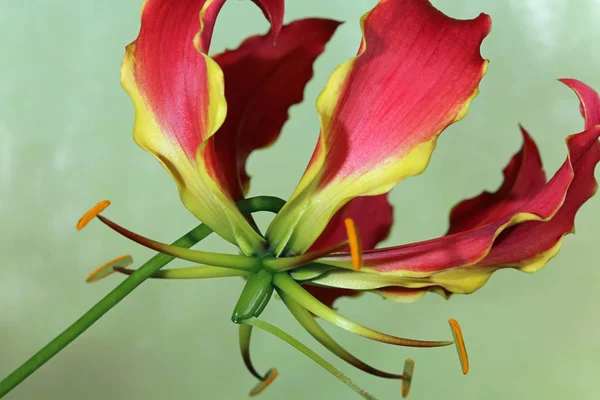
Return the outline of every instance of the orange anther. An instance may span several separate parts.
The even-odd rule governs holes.
[[[263,380],[258,382],[252,389],[249,394],[252,397],[259,395],[262,391],[266,389],[275,379],[278,375],[278,370],[275,368],[271,368],[267,373],[263,379]]]
[[[346,218],[344,221],[348,238],[351,256],[352,258],[353,269],[357,271],[361,269],[362,265],[362,250],[360,237],[355,222],[350,218]]]
[[[86,283],[93,283],[98,281],[110,275],[115,272],[115,267],[125,268],[133,263],[133,259],[131,255],[125,255],[116,258],[108,262],[91,272],[86,279]]]
[[[402,384],[401,393],[403,398],[407,397],[409,393],[412,381],[413,374],[414,368],[414,360],[407,358],[405,361],[402,380]]]
[[[83,215],[79,220],[76,227],[78,231],[79,230],[83,229],[88,223],[104,210],[111,204],[109,200],[104,200],[98,203]]]
[[[455,344],[459,357],[462,369],[462,373],[465,375],[469,372],[469,362],[467,353],[461,329],[459,324],[455,319],[451,319],[447,322],[449,322],[452,332],[454,339]]]

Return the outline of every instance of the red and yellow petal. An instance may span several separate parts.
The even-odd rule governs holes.
[[[425,0],[384,0],[362,18],[363,38],[358,55],[336,69],[316,102],[321,121],[320,138],[312,158],[302,179],[289,201],[270,226],[267,235],[277,255],[298,254],[309,248],[336,212],[354,197],[385,193],[404,178],[421,173],[426,167],[439,135],[446,127],[464,116],[471,101],[477,95],[479,83],[486,70],[487,62],[480,56],[480,45],[490,29],[490,18],[483,14],[474,20],[462,21],[447,17]]]
[[[203,159],[218,155],[218,162],[208,163],[219,167],[208,169],[210,176],[222,183],[229,195],[236,201],[242,199],[247,192],[250,179],[246,171],[246,162],[252,151],[267,147],[276,141],[287,118],[289,107],[302,101],[304,88],[313,75],[313,62],[324,50],[326,44],[339,26],[339,22],[327,19],[312,18],[292,22],[282,28],[275,47],[272,42],[271,35],[255,36],[244,41],[238,49],[215,55],[214,59],[222,69],[225,79],[225,95],[227,99],[228,111],[225,121],[218,131],[203,148]]]
[[[563,236],[574,231],[574,220],[577,212],[582,205],[597,192],[597,183],[594,176],[595,167],[600,160],[600,144],[597,140],[600,130],[600,96],[592,89],[586,85],[576,80],[561,80],[574,90],[581,100],[581,108],[587,130],[580,134],[567,137],[567,144],[571,150],[570,155],[574,170],[574,177],[561,208],[551,220],[545,223],[529,223],[516,226],[503,233],[498,239],[485,259],[476,266],[480,268],[491,268],[499,266],[508,266],[517,268],[527,272],[534,272],[540,268],[559,251]]]
[[[496,269],[512,266],[526,272],[534,272],[546,264],[559,250],[563,236],[573,231],[576,212],[598,190],[593,171],[600,160],[600,125],[599,110],[600,98],[596,92],[579,82],[577,85],[567,83],[580,96],[582,113],[586,119],[586,131],[567,137],[568,158],[549,182],[529,199],[515,212],[483,225],[432,240],[363,253],[364,268],[360,272],[364,275],[352,277],[361,284],[349,284],[348,271],[333,270],[318,277],[314,282],[321,285],[365,290],[396,286],[419,289],[428,289],[438,287],[453,293],[470,293],[482,286]],[[352,268],[350,256],[346,254],[319,260],[320,262],[348,269]]]
[[[146,0],[143,7],[140,33],[135,41],[128,46],[121,70],[121,83],[134,102],[135,112],[134,139],[140,146],[154,155],[176,181],[183,203],[197,217],[230,242],[237,244],[246,253],[251,253],[264,246],[264,241],[247,222],[238,210],[223,184],[210,175],[207,170],[218,169],[218,160],[214,157],[197,157],[198,150],[223,124],[227,110],[224,92],[223,74],[218,64],[207,55],[216,18],[225,0]]]

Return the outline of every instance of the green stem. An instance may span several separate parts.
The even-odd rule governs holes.
[[[247,324],[263,330],[273,335],[286,342],[307,356],[338,379],[364,398],[370,400],[376,400],[376,398],[356,384],[348,377],[312,350],[290,335],[276,327],[262,320],[253,317],[247,320],[240,321],[243,324]]]
[[[143,282],[175,258],[164,254],[157,254],[128,277],[70,326],[4,379],[0,384],[0,399],[8,393],[91,326]],[[265,211],[278,212],[285,202],[279,198],[264,196],[242,200],[237,203],[241,211],[246,214],[258,211]],[[173,245],[184,248],[189,248],[213,232],[208,226],[201,224],[174,242]]]

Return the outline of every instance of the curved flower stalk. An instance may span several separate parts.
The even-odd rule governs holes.
[[[403,371],[384,371],[354,356],[321,327],[317,318],[368,339],[401,347],[442,347],[455,344],[463,374],[468,374],[469,362],[461,328],[456,320],[449,320],[453,340],[410,339],[379,331],[349,319],[332,307],[337,298],[371,291],[392,300],[412,301],[431,291],[449,298],[453,293],[468,294],[480,288],[497,269],[509,267],[532,273],[546,264],[559,250],[564,236],[572,231],[576,212],[597,190],[594,169],[600,159],[600,97],[593,89],[574,79],[561,80],[578,95],[586,130],[567,137],[567,159],[548,181],[534,140],[522,127],[523,145],[504,168],[504,182],[495,193],[486,192],[458,204],[451,210],[448,234],[428,241],[377,249],[377,245],[389,234],[394,216],[386,194],[401,180],[424,172],[443,129],[464,117],[486,71],[488,62],[480,55],[480,47],[492,25],[485,13],[472,20],[457,20],[444,15],[425,0],[382,0],[360,20],[363,34],[357,55],[335,69],[317,100],[321,129],[315,150],[301,180],[288,201],[266,196],[246,199],[251,179],[245,163],[252,152],[275,143],[288,116],[289,107],[302,101],[304,88],[312,76],[312,66],[340,23],[329,19],[310,18],[283,25],[283,0],[254,0],[272,25],[269,34],[247,38],[237,49],[208,57],[213,28],[224,0],[145,0],[139,37],[127,47],[120,78],[135,107],[134,140],[157,158],[175,180],[184,204],[203,223],[171,245],[139,235],[102,215],[110,202],[100,202],[80,219],[78,230],[96,218],[118,233],[161,253],[137,269],[129,269],[133,261],[128,254],[109,261],[88,275],[87,282],[96,282],[116,272],[128,277],[110,294],[0,384],[0,398],[85,330],[146,279],[198,279],[243,277],[247,281],[232,313],[232,321],[239,325],[239,346],[245,366],[259,381],[249,395],[259,395],[279,374],[275,367],[261,374],[249,355],[253,328],[261,329],[292,345],[365,399],[375,398],[309,348],[275,326],[258,318],[276,292],[299,323],[323,346],[344,361],[369,374],[402,382],[401,396],[406,397],[411,387],[415,361],[406,358]],[[190,248],[213,232],[239,247],[239,254],[220,254]],[[277,213],[264,235],[250,216],[259,210]],[[177,257],[197,264],[185,268],[160,269]]]

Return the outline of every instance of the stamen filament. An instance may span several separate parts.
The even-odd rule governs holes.
[[[156,241],[145,237],[128,230],[100,214],[96,217],[116,232],[144,246],[156,251],[178,258],[194,262],[205,264],[211,264],[222,267],[254,272],[260,270],[260,260],[253,257],[229,254],[215,253],[206,252],[179,247]]]
[[[356,384],[349,378],[331,364],[325,360],[312,350],[287,333],[272,325],[262,320],[255,318],[251,318],[240,322],[243,324],[247,324],[263,330],[273,335],[286,342],[310,358],[338,379],[364,398],[370,400],[377,400],[376,398]]]
[[[250,397],[256,396],[263,392],[276,378],[278,375],[278,370],[274,367],[268,370],[266,374],[262,376],[258,373],[251,362],[250,353],[250,344],[252,329],[252,325],[242,324],[239,327],[239,342],[243,360],[249,372],[260,381],[253,387],[249,393]]]
[[[357,227],[353,219],[347,217],[344,221],[347,234],[349,242],[350,252],[352,260],[353,269],[356,271],[360,270],[362,266],[362,249],[361,240],[358,231]]]
[[[316,260],[339,250],[348,245],[348,239],[337,244],[312,252],[302,254],[297,256],[277,258],[267,259],[263,259],[263,264],[269,269],[275,272],[281,272],[310,263]]]
[[[410,347],[439,347],[453,344],[453,341],[425,341],[403,338],[390,335],[365,327],[341,315],[322,303],[308,292],[292,278],[286,273],[277,273],[273,279],[273,284],[291,297],[302,306],[321,318],[341,328],[373,340],[385,343]]]
[[[116,258],[104,264],[93,271],[87,276],[86,281],[88,283],[94,283],[98,281],[107,277],[115,272],[115,268],[121,267],[125,268],[133,263],[133,259],[131,255],[125,255]]]
[[[338,357],[359,369],[374,376],[391,379],[403,379],[403,375],[390,373],[382,371],[367,364],[354,356],[340,345],[323,329],[309,312],[283,291],[277,290],[279,295],[292,314],[301,325],[318,341],[325,347]]]
[[[220,267],[210,266],[190,266],[192,267],[177,268],[161,270],[153,274],[150,278],[159,279],[204,279],[211,278],[232,277],[249,276],[250,272]],[[131,275],[135,270],[119,267],[114,267],[114,271],[127,275]]]
[[[244,324],[240,324],[238,333],[240,350],[242,355],[242,358],[246,367],[251,374],[259,380],[263,382],[264,377],[259,374],[255,368],[251,360],[250,353],[250,347],[251,335],[253,327],[250,325]]]

